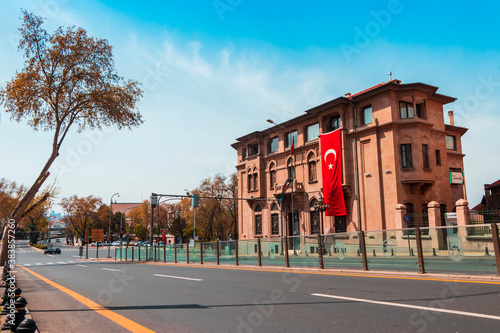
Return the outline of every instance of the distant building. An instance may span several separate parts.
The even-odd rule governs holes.
[[[116,203],[111,203],[111,210],[113,214],[120,212],[125,214],[125,216],[128,216],[133,208],[142,206],[145,203],[118,203],[114,202]],[[125,219],[125,223],[130,225],[130,221],[127,219]]]
[[[497,180],[497,181],[491,184],[485,184],[484,186],[485,194],[483,198],[483,200],[481,204],[483,205],[482,210],[500,210],[500,180]]]
[[[463,158],[461,139],[468,129],[455,126],[453,111],[448,112],[449,124],[445,124],[443,106],[457,99],[439,94],[436,87],[421,83],[402,84],[399,80],[391,80],[352,95],[348,94],[308,110],[302,115],[262,131],[256,131],[241,137],[232,146],[237,152],[238,193],[241,200],[238,207],[239,239],[317,234],[321,232],[328,233],[363,230],[384,230],[398,227],[395,216],[395,205],[404,204],[408,213],[412,216],[427,212],[427,204],[434,200],[441,206],[441,214],[453,210],[457,200],[465,197]],[[322,162],[318,136],[339,128],[342,132],[343,187],[347,216],[325,217],[322,226],[319,212],[314,209],[322,195]],[[284,184],[294,173],[293,187],[284,188]],[[281,225],[280,198],[282,206],[283,225]],[[413,224],[427,225],[424,219]],[[295,154],[290,155],[293,141]],[[358,164],[358,177],[354,170]]]

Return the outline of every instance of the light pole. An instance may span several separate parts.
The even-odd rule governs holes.
[[[111,229],[112,211],[112,201],[114,196],[117,195],[119,198],[119,193],[116,193],[112,195],[110,201],[110,213],[108,229],[108,257],[106,258],[110,258],[110,248],[111,244],[110,240],[111,234]]]

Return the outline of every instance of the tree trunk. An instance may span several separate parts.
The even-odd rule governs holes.
[[[26,210],[36,195],[38,191],[50,174],[48,170],[58,155],[57,150],[53,149],[53,151],[51,155],[39,176],[35,181],[33,185],[29,190],[17,204],[9,218],[9,220],[15,220],[16,227],[20,222]],[[0,265],[4,265],[8,258],[8,223],[5,223],[3,229],[3,233],[0,254]]]

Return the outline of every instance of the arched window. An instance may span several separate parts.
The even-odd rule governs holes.
[[[271,163],[269,167],[269,184],[270,189],[273,189],[275,185],[276,181],[276,172],[274,163]]]
[[[295,169],[293,161],[293,158],[290,158],[287,163],[288,177],[288,178],[293,179],[295,179]]]
[[[255,209],[255,235],[262,235],[262,209],[260,205],[257,205]]]
[[[253,175],[250,169],[247,172],[247,189],[249,192],[252,191],[253,185]]]
[[[340,128],[341,124],[340,116],[338,115],[333,117],[332,117],[330,121],[330,131],[336,130],[336,129]]]
[[[279,208],[277,204],[275,203],[273,203],[271,209],[271,234],[274,235],[278,235],[280,234],[280,230],[279,225],[280,227],[279,218]]]
[[[317,170],[315,157],[313,153],[310,153],[308,156],[308,166],[309,182],[316,181],[317,179]]]
[[[310,216],[311,228],[310,233],[313,234],[319,234],[320,232],[320,212],[314,209],[318,204],[318,199],[313,199],[310,203]]]
[[[254,182],[253,189],[256,190],[259,188],[258,183],[258,179],[259,179],[258,175],[257,170],[258,169],[254,168],[253,179]]]

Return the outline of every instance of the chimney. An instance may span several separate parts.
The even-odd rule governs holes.
[[[449,112],[448,110],[449,124],[449,125],[454,126],[454,113],[451,109]]]
[[[349,93],[345,93],[345,97],[349,98],[350,96],[351,98],[351,93],[347,92]]]

